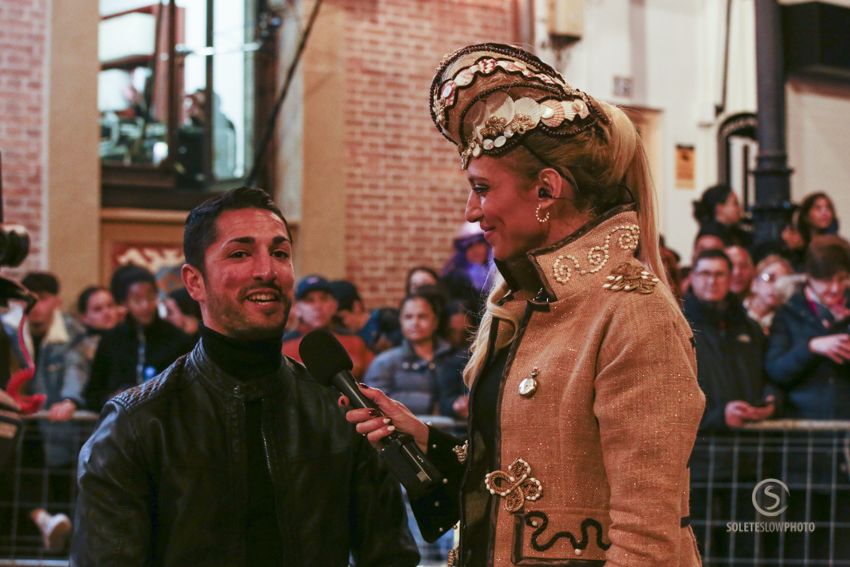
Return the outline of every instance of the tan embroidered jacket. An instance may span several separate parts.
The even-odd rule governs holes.
[[[704,397],[697,384],[695,359],[689,327],[668,289],[645,270],[634,256],[639,234],[635,212],[625,211],[604,220],[590,230],[556,249],[532,251],[530,258],[553,301],[531,311],[509,356],[499,401],[499,471],[489,474],[486,485],[496,496],[494,565],[584,565],[674,567],[701,564],[691,528],[687,526],[689,483],[687,465],[704,405]],[[527,300],[511,299],[503,304],[521,319],[526,312]]]

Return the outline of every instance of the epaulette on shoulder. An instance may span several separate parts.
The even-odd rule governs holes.
[[[606,278],[603,289],[613,292],[634,292],[645,295],[652,294],[660,280],[642,265],[636,262],[625,262],[614,268]]]

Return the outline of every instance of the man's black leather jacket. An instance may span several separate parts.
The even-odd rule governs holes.
[[[246,566],[247,478],[245,405],[249,400],[263,400],[263,435],[275,501],[285,565],[327,567],[349,565],[349,552],[358,566],[415,566],[419,557],[408,529],[399,488],[369,444],[345,421],[332,390],[315,382],[303,367],[286,358],[278,374],[242,383],[213,365],[200,341],[193,351],[178,360],[154,380],[117,396],[106,405],[97,429],[80,452],[78,479],[80,487],[70,565],[87,566]]]

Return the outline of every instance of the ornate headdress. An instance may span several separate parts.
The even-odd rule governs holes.
[[[508,45],[489,43],[468,46],[448,55],[439,66],[431,85],[431,114],[435,124],[444,136],[458,146],[464,170],[473,156],[500,154],[516,146],[528,131],[537,130],[554,137],[570,137],[610,120],[591,97],[572,87],[552,68],[530,53]]]

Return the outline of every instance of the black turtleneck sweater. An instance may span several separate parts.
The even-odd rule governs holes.
[[[261,399],[246,402],[247,470],[248,502],[246,520],[247,565],[264,567],[283,565],[284,552],[279,529],[273,486],[263,439],[262,423],[263,411]],[[211,360],[229,375],[241,381],[247,381],[274,374],[281,367],[281,338],[248,341],[231,338],[202,326],[200,332],[204,347]]]

